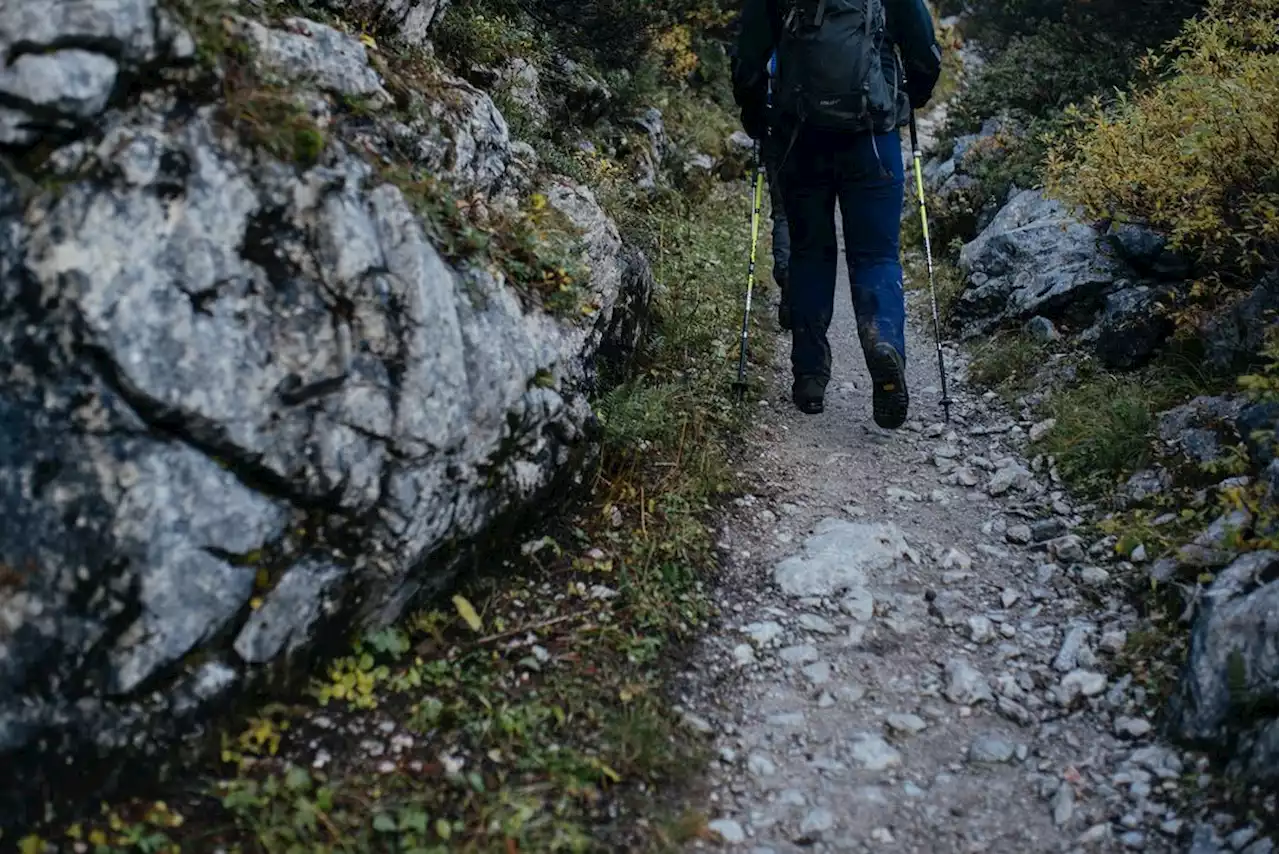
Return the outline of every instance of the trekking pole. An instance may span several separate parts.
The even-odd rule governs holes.
[[[913,109],[910,114],[910,134],[918,202],[925,248],[936,350],[940,377],[945,421],[950,422],[950,408],[952,401],[948,394],[943,352],[941,330],[936,296],[935,271],[932,255],[922,172],[922,153],[919,145],[915,113]]]
[[[737,378],[733,385],[733,389],[738,400],[742,400],[747,390],[746,369],[749,320],[753,290],[764,177],[764,167],[761,155],[761,145],[757,139],[754,147],[755,169],[753,198],[753,208],[751,216],[751,233],[746,294],[741,331]]]

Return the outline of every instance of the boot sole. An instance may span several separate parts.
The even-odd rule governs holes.
[[[868,355],[868,366],[873,385],[873,417],[877,425],[885,429],[897,429],[905,423],[909,407],[909,395],[906,384],[904,366],[900,357],[892,345],[883,342],[876,345]]]

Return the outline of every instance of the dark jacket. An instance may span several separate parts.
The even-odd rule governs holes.
[[[882,69],[890,90],[898,93],[895,128],[908,123],[912,106],[922,107],[928,100],[941,72],[941,50],[936,41],[932,18],[923,0],[883,0],[886,19],[886,38],[881,57]],[[735,54],[733,77],[735,100],[744,113],[744,124],[749,124],[748,116],[764,116],[767,78],[767,64],[778,43],[782,30],[782,19],[778,0],[745,0]],[[903,67],[899,66],[895,47],[901,52]]]

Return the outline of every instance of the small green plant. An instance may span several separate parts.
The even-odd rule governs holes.
[[[1034,387],[1038,373],[1044,367],[1049,351],[1048,346],[1021,332],[1003,332],[992,336],[975,348],[969,368],[970,379],[981,386],[995,389],[1010,400]]]
[[[1073,384],[1054,390],[1042,408],[1041,415],[1055,419],[1055,425],[1039,444],[1039,450],[1056,456],[1062,476],[1078,488],[1090,492],[1104,491],[1129,475],[1147,466],[1152,458],[1152,442],[1156,414],[1202,391],[1200,378],[1176,363],[1158,363],[1137,374],[1115,375],[1092,368],[1083,371]]]

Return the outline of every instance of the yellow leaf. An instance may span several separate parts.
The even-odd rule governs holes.
[[[368,48],[376,50],[377,46],[376,42],[373,37],[367,34],[362,34],[360,37],[360,42]]]
[[[36,834],[32,834],[23,838],[19,843],[19,848],[22,854],[40,854],[44,849],[45,842]]]
[[[599,767],[602,772],[612,781],[615,783],[621,782],[621,776],[615,771],[607,765],[601,763]]]
[[[471,603],[464,597],[460,595],[454,595],[452,600],[458,613],[471,629],[476,632],[481,632],[483,625],[481,619]]]

